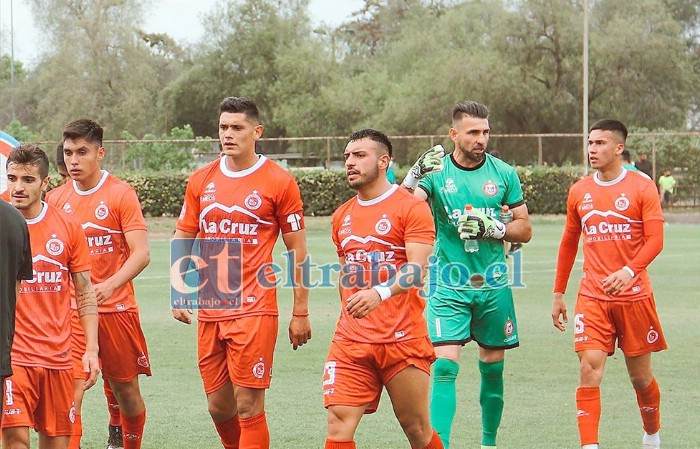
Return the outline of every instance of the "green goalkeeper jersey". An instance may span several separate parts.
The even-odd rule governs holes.
[[[431,206],[437,234],[434,252],[435,258],[430,273],[430,282],[440,288],[446,287],[457,290],[477,290],[501,288],[508,285],[509,280],[502,241],[494,239],[478,240],[479,247],[477,252],[465,253],[465,242],[458,237],[457,222],[468,204],[497,219],[503,205],[508,205],[511,209],[524,204],[522,188],[515,169],[499,159],[488,154],[482,164],[474,168],[466,168],[458,165],[451,154],[444,157],[444,168],[441,172],[429,175],[420,181],[418,187],[426,192]]]

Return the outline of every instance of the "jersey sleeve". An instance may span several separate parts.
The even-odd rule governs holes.
[[[554,287],[554,292],[565,293],[568,282],[576,257],[581,230],[580,218],[578,215],[573,193],[573,186],[569,191],[567,202],[567,209],[566,222],[559,248],[556,267]]]
[[[519,178],[515,169],[510,169],[506,181],[507,186],[506,193],[504,200],[504,204],[509,206],[510,208],[514,208],[524,204],[524,199],[523,195],[522,186]]]
[[[409,208],[405,221],[404,234],[404,241],[407,243],[420,243],[434,245],[435,241],[435,227],[430,208],[427,202],[423,201],[418,201]]]
[[[417,188],[418,188],[422,189],[427,195],[430,199],[433,193],[433,180],[434,176],[430,175],[428,175],[419,181]]]
[[[133,188],[129,188],[124,194],[120,200],[119,205],[120,208],[119,213],[120,222],[123,233],[139,230],[145,230],[147,229],[140,202],[137,196],[136,192]]]
[[[289,175],[286,185],[281,185],[277,192],[278,198],[276,213],[278,224],[281,230],[282,234],[299,231],[304,229],[303,206],[300,190],[294,178]]]
[[[338,211],[337,211],[332,215],[331,237],[334,244],[336,248],[336,252],[339,257],[342,257],[344,254],[338,235],[340,221]]]
[[[86,237],[82,228],[79,223],[75,222],[76,223],[70,223],[70,236],[71,256],[68,268],[71,273],[77,273],[87,271],[91,269],[91,266],[87,241]]]
[[[200,210],[199,209],[198,193],[200,183],[196,180],[194,176],[190,176],[186,186],[186,191],[184,196],[182,209],[176,224],[176,229],[190,233],[197,234],[199,230],[199,226],[198,222]]]
[[[663,213],[658,193],[653,182],[649,182],[643,190],[641,198],[642,200],[642,219],[644,223],[651,220],[663,220]]]

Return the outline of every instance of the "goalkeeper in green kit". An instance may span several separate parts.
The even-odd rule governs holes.
[[[479,346],[479,370],[481,374],[480,402],[482,414],[482,448],[496,448],[496,437],[503,410],[503,375],[505,350],[519,346],[517,323],[503,245],[503,241],[526,243],[531,239],[532,230],[519,179],[513,167],[486,153],[489,136],[488,108],[472,100],[455,104],[452,111],[452,126],[448,134],[454,143],[454,151],[445,157],[442,146],[435,146],[423,154],[409,172],[402,185],[430,203],[437,231],[434,266],[430,270],[430,294],[428,308],[429,333],[438,358],[434,365],[431,405],[431,420],[445,447],[449,447],[450,432],[456,409],[456,378],[459,371],[461,347],[473,339]],[[503,205],[508,205],[513,214],[513,220],[506,224],[497,219]]]

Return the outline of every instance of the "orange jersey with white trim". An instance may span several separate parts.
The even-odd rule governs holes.
[[[69,287],[71,273],[77,273],[90,270],[90,262],[86,240],[79,222],[72,217],[44,203],[44,207],[38,217],[27,221],[31,243],[33,266],[33,279],[22,281],[16,307],[16,329],[11,356],[13,365],[35,366],[53,369],[71,369],[70,313],[72,294]]]
[[[225,262],[225,273],[212,281],[222,283],[222,288],[230,288],[235,300],[219,307],[211,304],[207,307],[199,307],[198,319],[202,321],[216,321],[245,316],[278,314],[272,255],[275,243],[279,235],[304,229],[303,208],[300,191],[293,177],[274,162],[261,155],[258,161],[248,169],[235,172],[228,169],[223,157],[194,172],[188,182],[182,211],[176,225],[178,230],[195,234],[204,240],[231,239],[235,241],[238,254],[228,254],[229,259]],[[201,294],[198,300],[202,302],[212,299]],[[260,285],[264,277],[266,285]]]
[[[355,292],[370,288],[385,281],[407,263],[406,243],[420,243],[434,245],[435,229],[429,205],[395,184],[389,191],[374,200],[362,201],[357,196],[342,205],[334,212],[332,222],[332,239],[336,246],[338,256],[346,260],[340,276],[341,312],[334,338],[366,343],[389,343],[427,336],[427,327],[423,314],[426,302],[421,296],[421,289],[416,287],[387,299],[365,317],[357,320],[346,312],[347,299]]]
[[[48,203],[76,217],[81,223],[86,236],[92,266],[91,279],[93,285],[102,283],[115,274],[124,264],[130,255],[130,251],[125,236],[127,232],[147,229],[141,206],[135,191],[130,185],[120,180],[104,170],[103,175],[96,187],[86,191],[80,190],[74,180],[48,192],[46,199]],[[138,309],[135,296],[133,282],[129,281],[115,291],[111,297],[98,307],[99,313],[111,313]]]
[[[618,179],[608,182],[599,181],[597,173],[580,180],[571,187],[567,201],[567,229],[576,227],[581,230],[583,246],[583,275],[578,294],[602,300],[637,300],[649,297],[653,292],[650,280],[646,269],[636,274],[626,290],[612,297],[604,293],[602,285],[605,278],[630,263],[645,243],[643,223],[652,220],[663,220],[663,215],[656,186],[653,181],[637,173],[625,170]]]

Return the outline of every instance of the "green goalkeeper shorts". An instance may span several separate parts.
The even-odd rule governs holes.
[[[511,289],[507,287],[499,289],[475,291],[455,290],[439,286],[434,294],[429,298],[428,309],[428,324],[430,337],[434,346],[449,345],[463,345],[472,340],[476,341],[480,346],[489,349],[507,349],[517,347],[519,343],[515,311]]]

